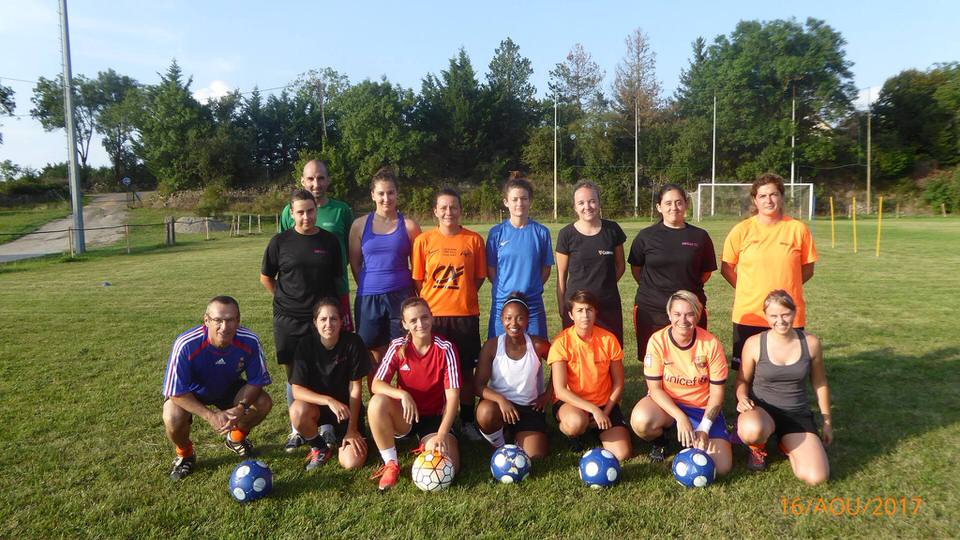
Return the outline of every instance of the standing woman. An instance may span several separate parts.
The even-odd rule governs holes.
[[[804,223],[785,215],[783,211],[784,183],[781,177],[772,173],[765,173],[752,183],[751,194],[755,215],[735,225],[725,240],[722,255],[721,274],[736,289],[732,314],[733,326],[732,338],[733,346],[732,369],[738,370],[745,339],[769,329],[764,312],[764,301],[771,290],[784,289],[794,300],[798,309],[792,325],[802,330],[805,324],[806,310],[802,286],[814,275],[814,264],[818,258],[811,233]]]
[[[510,294],[516,291],[523,293],[529,308],[528,333],[547,340],[548,334],[543,297],[543,286],[549,277],[554,261],[550,229],[529,218],[529,214],[533,192],[531,183],[514,172],[503,187],[503,203],[510,213],[509,219],[491,228],[486,243],[487,274],[491,282],[492,301],[488,326],[488,339],[501,335],[505,332],[501,320],[501,309]]]
[[[287,407],[293,403],[293,395],[289,380],[292,368],[293,357],[300,340],[314,332],[313,308],[322,297],[339,297],[337,285],[342,269],[340,245],[335,236],[315,225],[317,207],[313,194],[305,190],[296,190],[291,196],[290,205],[295,227],[274,235],[264,253],[259,281],[273,297],[273,319],[274,339],[278,363],[284,366],[288,380],[287,389]],[[290,433],[284,451],[294,452],[305,440],[294,430]]]
[[[409,265],[413,241],[422,232],[416,221],[406,217],[397,209],[398,188],[395,173],[388,167],[383,167],[373,175],[370,187],[371,197],[375,204],[375,210],[353,221],[349,237],[349,252],[350,266],[357,285],[355,304],[355,319],[358,333],[373,356],[374,371],[382,358],[390,341],[404,334],[399,306],[407,298],[415,294]]]
[[[660,222],[639,231],[632,244],[628,259],[632,274],[638,285],[635,298],[634,319],[638,349],[638,360],[643,360],[649,338],[656,331],[669,325],[670,321],[663,307],[672,293],[678,290],[687,290],[693,292],[705,307],[707,301],[703,286],[717,268],[714,246],[711,238],[705,230],[685,222],[685,215],[688,205],[687,192],[677,184],[667,183],[660,188],[656,205],[661,217]],[[697,325],[707,330],[707,316],[705,309]]]
[[[742,368],[738,374],[736,386],[737,409],[740,414],[737,424],[738,436],[751,449],[747,464],[748,470],[765,470],[766,442],[771,435],[776,434],[781,448],[788,456],[795,476],[810,485],[823,484],[829,477],[829,463],[824,447],[833,441],[829,394],[821,345],[818,337],[793,328],[796,306],[789,294],[782,290],[775,290],[768,295],[764,303],[765,314],[771,329],[749,338],[743,347]],[[812,384],[823,419],[822,436],[818,436],[813,414],[809,409],[806,387],[808,377]]]
[[[433,325],[435,333],[456,345],[461,370],[460,414],[462,434],[475,443],[483,440],[475,423],[473,376],[481,348],[479,325],[479,308],[478,291],[486,275],[486,265],[483,239],[480,235],[461,226],[461,204],[459,192],[450,188],[442,188],[435,196],[435,214],[439,227],[419,235],[414,242],[412,260],[412,276],[420,297],[427,301],[434,318]]]
[[[621,299],[617,284],[625,270],[623,245],[627,237],[617,222],[600,219],[600,197],[599,188],[591,182],[581,181],[574,187],[574,209],[578,216],[578,220],[564,227],[558,234],[556,258],[558,272],[557,281],[557,301],[564,328],[572,326],[573,322],[565,308],[576,290],[590,290],[598,299],[597,325],[611,331],[623,346],[623,324]]]

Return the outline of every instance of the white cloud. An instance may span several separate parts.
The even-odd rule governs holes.
[[[882,86],[871,86],[873,87],[864,88],[859,90],[858,95],[854,102],[854,106],[856,110],[867,110],[869,106],[876,102]]]
[[[229,84],[221,80],[214,80],[207,87],[200,88],[193,92],[193,97],[202,103],[205,103],[211,99],[224,96],[230,93],[233,89]]]

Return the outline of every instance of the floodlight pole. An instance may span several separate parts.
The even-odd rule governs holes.
[[[634,132],[635,140],[635,184],[634,189],[635,193],[634,208],[634,216],[638,217],[639,185],[639,158],[638,160],[639,150],[638,126],[639,124],[639,104],[638,96],[635,96],[635,128]]]
[[[554,97],[554,151],[553,192],[553,217],[555,223],[558,218],[558,166],[557,162],[558,150],[558,111],[556,95]]]
[[[792,199],[794,195],[795,173],[795,145],[796,123],[796,85],[794,81],[793,90],[792,106],[791,127],[791,161],[790,176],[791,198]]]
[[[871,175],[872,171],[871,152],[872,133],[871,126],[872,108],[870,100],[870,90],[868,86],[867,101],[868,108],[867,123],[867,158],[866,181],[866,213],[870,215],[871,207]]]
[[[67,6],[66,0],[60,0],[61,30],[61,40],[63,59],[64,112],[68,146],[69,182],[73,215],[73,225],[72,229],[74,250],[77,253],[85,253],[85,243],[83,219],[82,198],[78,175],[76,136],[72,95],[72,75],[68,25]]]
[[[713,101],[713,116],[712,139],[712,160],[711,183],[711,207],[710,216],[714,215],[715,194],[716,174],[716,138],[717,116],[717,102],[716,95],[714,92]]]

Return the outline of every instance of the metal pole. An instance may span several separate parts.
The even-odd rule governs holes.
[[[791,161],[790,176],[791,198],[792,200],[794,196],[795,172],[795,145],[796,123],[796,85],[794,82],[793,89],[791,125]]]
[[[712,161],[711,184],[711,206],[710,215],[714,216],[715,195],[716,173],[716,137],[717,115],[717,102],[716,95],[714,92],[713,101],[713,117],[712,140]],[[698,211],[698,221],[700,221],[700,216],[701,212]]]
[[[639,152],[638,123],[639,125],[639,108],[638,97],[635,95],[635,129],[634,133],[635,139],[635,184],[634,188],[635,192],[634,209],[634,216],[638,217],[639,185],[639,162],[638,158]]]
[[[67,9],[66,0],[60,0],[61,30],[61,43],[63,59],[64,112],[68,146],[69,182],[73,215],[73,224],[71,236],[73,244],[77,253],[85,253],[84,227],[82,205],[82,195],[80,189],[77,161],[76,133],[72,95],[72,76]]]
[[[876,245],[876,257],[880,257],[881,236],[882,222],[882,218],[883,198],[884,197],[880,196],[878,202],[878,213]]]
[[[553,218],[556,223],[558,216],[558,164],[557,160],[558,154],[558,110],[556,96],[554,96],[554,154],[553,197]]]
[[[871,175],[872,171],[871,167],[872,163],[871,158],[871,142],[872,144],[871,126],[872,108],[870,102],[870,90],[868,86],[868,100],[867,133],[867,160],[866,193],[866,211],[868,215],[870,213],[871,197]]]
[[[124,231],[126,244],[126,253],[130,255],[130,244],[129,229],[129,225],[125,223],[124,227]]]

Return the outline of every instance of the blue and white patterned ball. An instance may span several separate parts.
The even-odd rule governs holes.
[[[579,470],[580,479],[588,486],[594,489],[599,489],[611,486],[617,482],[621,475],[621,467],[619,461],[612,453],[605,449],[601,448],[595,448],[584,453],[580,461]]]
[[[238,501],[245,502],[256,500],[268,494],[272,488],[272,472],[266,463],[258,460],[245,460],[236,466],[231,475],[229,483],[230,494]]]
[[[704,487],[712,483],[715,478],[715,465],[712,459],[707,453],[695,448],[686,448],[677,454],[673,461],[672,470],[676,481],[687,488]]]
[[[532,464],[530,459],[523,449],[513,444],[507,444],[497,449],[493,454],[490,461],[490,467],[491,473],[496,480],[502,483],[518,483],[525,479],[529,474]]]

